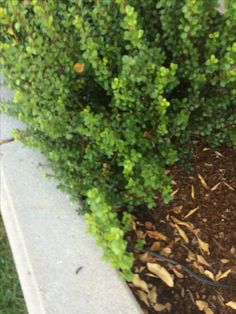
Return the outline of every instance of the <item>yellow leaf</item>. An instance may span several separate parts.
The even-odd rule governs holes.
[[[214,281],[215,281],[215,278],[213,273],[208,270],[205,270],[204,273],[205,275]]]
[[[222,183],[230,189],[230,190],[234,191],[234,188],[227,183],[225,182]]]
[[[204,301],[200,300],[196,300],[196,304],[198,308],[200,311],[204,311],[205,314],[214,314],[214,313],[209,307],[208,303]]]
[[[181,225],[182,225],[188,228],[188,230],[189,230],[195,234],[194,224],[193,226],[193,224],[189,222],[185,222],[178,219],[172,216],[171,217],[171,218],[176,224]]]
[[[159,303],[155,303],[157,304],[153,305],[153,309],[154,307],[155,311],[160,312],[165,310],[166,309],[166,305],[164,305]]]
[[[199,208],[199,206],[197,206],[197,207],[189,211],[188,214],[187,213],[184,217],[184,219],[190,216],[196,212]]]
[[[192,199],[195,199],[195,190],[193,184],[191,187],[191,195]]]
[[[153,305],[154,302],[154,305],[157,301],[157,288],[155,287],[154,286],[148,294],[148,298]]]
[[[181,237],[183,238],[186,243],[189,243],[189,240],[186,234],[183,229],[181,229],[178,225],[174,225],[178,232]]]
[[[228,270],[222,273],[221,271],[218,272],[216,276],[216,281],[218,281],[226,277],[231,273],[231,269],[228,269]]]
[[[177,189],[171,193],[171,196],[174,197],[174,195],[180,190],[178,189]]]
[[[197,254],[197,260],[200,264],[210,267],[209,263],[207,262],[203,256]]]
[[[214,314],[214,312],[208,307],[209,308],[204,308],[204,310],[205,314]]]
[[[204,178],[199,174],[198,173],[198,178],[199,178],[202,185],[205,189],[209,189],[209,188]]]
[[[147,283],[140,278],[138,274],[134,274],[132,283],[138,288],[142,289],[144,291],[148,292],[148,287]]]
[[[139,290],[138,293],[140,300],[144,302],[147,306],[151,306],[150,305],[148,301],[148,297],[147,294],[143,291]]]
[[[84,71],[85,65],[82,63],[76,63],[73,68],[75,72],[79,73],[83,73]]]
[[[184,278],[184,275],[176,269],[174,268],[172,268],[172,270],[178,278]]]
[[[216,151],[215,150],[215,154],[218,156],[223,157],[223,156],[220,152]]]
[[[205,242],[198,237],[197,236],[198,243],[200,247],[203,251],[207,252],[208,256],[210,254],[209,247],[208,243]]]
[[[210,191],[215,191],[222,183],[223,182],[220,182],[218,183],[210,189],[212,190]]]
[[[223,258],[222,260],[221,258],[221,262],[224,264],[226,264],[231,260]]]
[[[209,307],[208,303],[204,301],[200,300],[196,300],[196,304],[199,310],[202,311],[204,310],[202,309]]]
[[[156,263],[147,263],[147,267],[149,271],[156,275],[164,282],[170,287],[172,287],[174,286],[174,282],[172,277],[168,271],[163,267]]]
[[[236,310],[236,301],[230,301],[227,303],[225,304],[230,307],[235,310]]]

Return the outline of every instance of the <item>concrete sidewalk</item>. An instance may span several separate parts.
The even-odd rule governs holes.
[[[102,252],[96,245],[94,239],[87,234],[84,219],[75,212],[76,206],[71,205],[67,196],[57,190],[55,182],[44,177],[45,169],[39,167],[39,163],[44,163],[45,159],[40,153],[26,148],[19,143],[12,142],[0,146],[1,154],[1,200],[0,207],[14,257],[26,303],[30,314],[139,314],[143,313],[126,284],[120,280],[116,271],[111,269],[109,264],[101,260]],[[5,115],[1,115],[1,131],[0,138],[7,138],[11,137],[10,131],[15,128],[24,128],[23,124]],[[76,270],[81,267],[83,268],[76,274]],[[7,90],[4,90],[5,95],[9,95]],[[0,95],[3,97],[3,88]]]

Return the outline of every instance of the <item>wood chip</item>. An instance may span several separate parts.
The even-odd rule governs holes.
[[[178,193],[179,189],[177,189],[171,193],[171,197],[173,197]]]
[[[148,297],[147,293],[146,293],[143,291],[140,290],[137,292],[140,299],[142,301],[148,306],[150,306],[148,299]]]

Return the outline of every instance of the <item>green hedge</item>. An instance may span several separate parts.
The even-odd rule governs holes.
[[[10,1],[0,0],[1,37],[0,56],[4,75],[9,86],[16,91],[14,102],[3,106],[3,110],[7,111],[26,123],[29,127],[22,139],[26,144],[40,148],[47,157],[56,177],[60,182],[60,188],[70,194],[75,201],[79,199],[83,202],[91,232],[97,237],[98,243],[105,248],[105,256],[109,258],[114,266],[121,269],[126,278],[130,278],[130,268],[132,264],[132,256],[126,252],[126,243],[123,239],[124,232],[130,227],[130,212],[135,205],[146,204],[150,208],[155,205],[154,195],[159,194],[166,203],[171,199],[171,178],[167,175],[166,167],[174,163],[187,152],[189,142],[193,136],[202,136],[214,144],[227,143],[236,146],[236,65],[236,1],[226,1],[227,12],[222,16],[216,9],[218,0],[129,0],[34,0]],[[121,209],[125,214],[117,219]]]

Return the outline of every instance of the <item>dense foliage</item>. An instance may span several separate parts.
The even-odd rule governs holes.
[[[236,104],[236,1],[226,0],[227,12],[223,15],[216,10],[219,1],[213,0],[99,0],[14,0],[10,1],[0,0],[1,38],[0,55],[3,73],[10,87],[16,91],[14,102],[2,107],[29,125],[24,141],[29,145],[39,147],[47,157],[61,188],[67,192],[76,200],[81,199],[87,208],[87,218],[91,231],[105,249],[105,254],[115,266],[123,271],[124,276],[129,277],[133,257],[126,252],[126,244],[122,236],[129,227],[131,207],[146,203],[150,208],[155,205],[154,195],[158,193],[166,203],[170,200],[171,188],[171,178],[167,175],[166,167],[174,163],[185,153],[192,136],[203,136],[215,145],[221,143],[236,144]],[[124,215],[118,218],[123,209]]]

